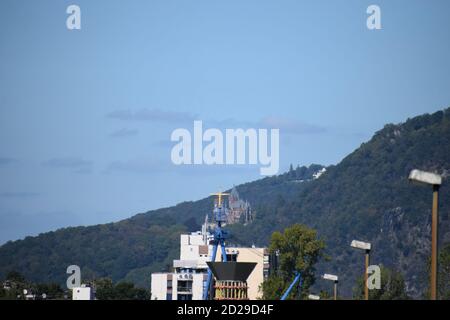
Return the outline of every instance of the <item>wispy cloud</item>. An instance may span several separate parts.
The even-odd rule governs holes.
[[[259,121],[258,127],[262,127],[273,128],[278,128],[282,131],[289,134],[313,134],[324,133],[326,130],[326,128],[321,126],[304,123],[294,119],[292,119],[270,116],[272,117],[266,117]]]
[[[57,168],[70,169],[75,173],[90,173],[92,169],[92,165],[93,165],[92,161],[87,160],[77,157],[63,157],[61,158],[54,158],[46,161],[41,164],[47,167],[53,168]]]
[[[39,193],[33,192],[1,192],[0,195],[0,197],[5,198],[27,198],[36,197],[40,195]]]
[[[169,162],[160,161],[153,159],[143,157],[141,158],[137,158],[124,161],[114,161],[109,164],[104,172],[107,173],[122,172],[142,174],[152,174],[169,170]]]
[[[177,123],[191,123],[195,120],[203,120],[205,127],[208,126],[219,128],[275,128],[280,129],[283,133],[296,135],[313,134],[320,134],[326,132],[328,129],[320,125],[310,124],[295,119],[271,116],[264,117],[259,120],[251,120],[231,118],[221,119],[204,119],[200,116],[186,112],[165,111],[158,109],[148,109],[132,110],[128,109],[126,110],[119,110],[113,111],[107,114],[108,118],[126,121],[143,121],[154,122]],[[113,136],[128,136],[138,134],[134,131],[129,129],[122,129],[110,135]]]
[[[203,123],[204,130],[212,127],[222,129],[235,129],[239,128],[246,129],[252,128],[257,129],[279,129],[283,135],[285,142],[289,141],[291,136],[300,135],[317,134],[326,133],[329,129],[322,126],[305,123],[297,120],[271,116],[269,117],[265,117],[258,121],[248,121],[241,119],[228,118],[220,120],[205,120]],[[166,139],[157,141],[153,143],[154,146],[166,149],[174,146],[176,144],[168,138]]]
[[[134,111],[129,109],[125,110],[116,110],[111,112],[106,115],[108,118],[120,120],[125,121],[141,121],[154,122],[177,123],[189,121],[192,121],[196,119],[196,115],[186,112],[166,111],[159,109],[142,109]]]
[[[328,130],[325,127],[317,125],[310,124],[293,119],[279,117],[269,116],[263,118],[258,121],[249,121],[238,119],[231,118],[220,120],[215,120],[205,121],[206,125],[210,124],[211,125],[223,128],[256,128],[279,129],[282,133],[289,134],[297,135],[312,134],[318,134],[326,132]]]
[[[124,138],[134,136],[138,134],[139,132],[138,130],[134,129],[123,128],[111,133],[109,136],[113,138]]]
[[[4,166],[12,164],[18,162],[18,160],[14,158],[6,157],[0,157],[0,166]]]
[[[186,176],[193,176],[229,174],[236,175],[254,173],[257,177],[259,169],[253,165],[203,165],[184,165],[178,166],[171,163],[170,159],[166,161],[147,158],[136,158],[123,161],[115,161],[109,164],[103,173],[110,174],[123,173],[130,174],[143,175],[168,174],[168,173]]]

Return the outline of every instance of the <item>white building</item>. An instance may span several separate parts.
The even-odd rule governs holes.
[[[153,273],[151,276],[151,299],[156,300],[202,300],[204,287],[207,280],[207,275],[208,267],[206,262],[210,260],[213,247],[210,243],[213,239],[213,236],[207,232],[204,225],[202,232],[194,232],[190,234],[182,234],[180,237],[180,260],[173,260],[173,272],[169,273]],[[257,264],[247,281],[249,287],[248,294],[251,300],[258,298],[261,294],[259,287],[268,273],[269,265],[269,257],[266,249],[262,248],[226,248],[227,256],[227,261],[248,262],[256,262]],[[221,249],[219,246],[216,256],[216,261],[221,261]]]
[[[88,287],[84,285],[80,286],[82,287],[76,287],[72,288],[72,300],[93,300],[94,298],[93,292],[91,287]]]

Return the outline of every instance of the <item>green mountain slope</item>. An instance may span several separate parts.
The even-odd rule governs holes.
[[[275,226],[280,229],[294,222],[301,222],[317,229],[328,245],[328,253],[333,259],[321,266],[320,270],[341,275],[341,287],[347,295],[351,294],[351,289],[357,276],[363,272],[363,255],[348,246],[353,238],[372,242],[374,248],[371,263],[384,265],[395,268],[404,274],[410,294],[416,297],[420,296],[427,284],[426,263],[429,256],[430,242],[431,196],[431,187],[427,188],[410,184],[407,178],[411,169],[416,168],[441,173],[447,178],[450,174],[450,108],[440,112],[411,119],[401,125],[389,125],[375,134],[373,138],[345,158],[338,165],[328,168],[326,174],[306,185],[298,193],[296,199],[281,206],[276,202],[264,208],[255,224],[243,228],[235,227],[234,233],[239,235],[242,242],[264,242],[267,237],[267,226]],[[450,242],[450,188],[446,180],[440,192],[440,242]]]
[[[426,268],[430,245],[431,189],[411,185],[407,180],[408,172],[414,168],[439,172],[445,176],[450,175],[450,108],[433,114],[416,117],[398,125],[387,125],[370,140],[345,158],[338,165],[329,167],[317,180],[311,176],[322,166],[301,167],[279,176],[266,178],[236,187],[244,199],[249,200],[256,212],[255,222],[245,226],[238,224],[229,227],[233,236],[230,243],[246,245],[266,245],[271,233],[297,222],[306,224],[317,229],[320,236],[326,240],[331,261],[322,263],[318,270],[337,274],[342,278],[341,285],[343,294],[349,296],[356,279],[362,271],[363,260],[361,253],[351,249],[348,245],[353,238],[373,242],[372,263],[380,263],[399,270],[405,275],[410,293],[417,297],[423,292],[427,283]],[[199,201],[182,203],[176,206],[143,213],[116,223],[86,227],[67,228],[8,243],[0,247],[0,279],[10,270],[17,270],[33,281],[56,281],[64,283],[66,278],[65,269],[70,263],[79,265],[85,278],[108,276],[116,280],[128,279],[139,285],[149,286],[150,272],[163,270],[170,267],[172,259],[178,255],[179,233],[198,229],[206,214],[211,211],[212,199],[206,198]],[[450,189],[446,182],[441,189],[440,238],[442,242],[450,241]]]
[[[7,243],[0,247],[0,280],[11,270],[19,271],[30,280],[38,282],[56,282],[64,284],[67,278],[65,271],[68,265],[75,264],[81,267],[83,280],[101,277],[110,277],[115,281],[125,280],[133,282],[142,287],[150,287],[150,273],[155,271],[170,270],[173,261],[179,254],[179,235],[184,232],[198,231],[206,215],[211,213],[213,202],[211,197],[198,201],[181,203],[173,207],[159,209],[136,215],[128,219],[113,223],[84,227],[66,228],[17,241]],[[255,190],[251,201],[259,204],[258,208],[269,202],[273,195],[278,190],[293,199],[299,187],[286,180],[300,179],[307,180],[312,179],[312,174],[324,167],[312,164],[309,168],[301,167],[290,173],[245,184],[239,187],[246,191]]]

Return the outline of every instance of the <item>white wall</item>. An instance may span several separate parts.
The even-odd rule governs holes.
[[[238,251],[237,262],[253,262],[257,263],[257,264],[247,280],[248,288],[248,296],[250,300],[255,300],[261,297],[262,293],[259,288],[262,283],[264,279],[264,248],[245,248],[227,247],[226,250],[230,252],[231,251]],[[216,261],[221,261],[221,247],[217,249]]]
[[[204,262],[208,261],[208,258],[212,247],[211,246],[206,255],[201,257],[199,251],[199,246],[205,245],[202,235],[194,233],[187,235],[181,235],[180,240],[180,260],[196,260]]]
[[[89,287],[74,287],[72,290],[72,300],[91,300],[91,288]]]
[[[192,291],[193,289],[193,295],[192,299],[195,300],[202,300],[203,298],[203,282],[205,275],[203,274],[194,274],[193,277],[193,286]]]
[[[167,292],[167,273],[153,273],[151,276],[151,299],[154,300],[166,300]]]

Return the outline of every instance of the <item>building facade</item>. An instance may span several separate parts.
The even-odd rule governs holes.
[[[95,300],[94,293],[91,287],[83,285],[80,287],[74,287],[72,290],[72,300]]]
[[[241,199],[237,190],[234,186],[228,198],[227,219],[227,224],[231,224],[240,222],[244,224],[249,223],[253,221],[253,212],[249,202]]]
[[[190,234],[182,234],[180,237],[180,260],[173,260],[173,272],[167,273],[153,273],[151,276],[151,288],[152,300],[201,300],[203,296],[203,292],[207,278],[208,267],[206,262],[210,261],[213,248],[211,244],[213,237],[204,227],[202,232],[194,232]],[[257,264],[247,280],[248,288],[248,296],[251,301],[261,296],[260,286],[269,273],[269,257],[267,249],[263,248],[256,248],[226,247],[227,261],[248,262],[255,262]],[[221,261],[222,254],[219,246],[216,256],[216,261]]]

